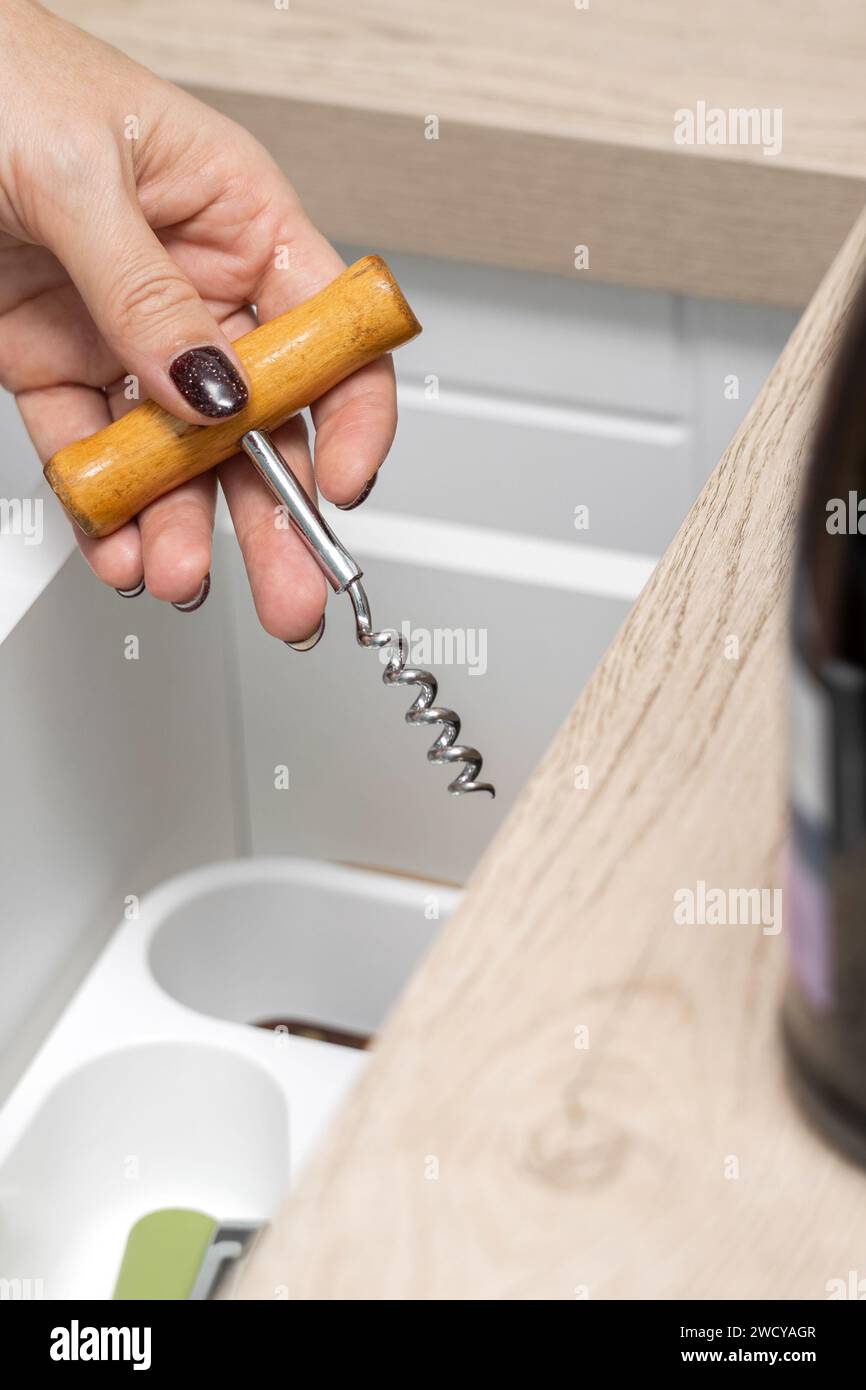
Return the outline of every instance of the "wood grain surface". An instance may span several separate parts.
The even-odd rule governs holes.
[[[348,375],[415,336],[421,328],[386,264],[376,255],[358,261],[312,298],[241,337],[233,344],[250,382],[250,399],[245,408],[222,423],[207,426],[181,421],[149,399],[95,434],[61,448],[45,465],[45,476],[71,516],[87,535],[101,537],[110,534],[163,494],[233,456],[245,431],[272,429],[315,400]]]
[[[466,898],[389,1022],[370,1070],[247,1270],[241,1296],[257,1298],[558,1299],[623,1297],[826,1298],[834,1280],[866,1275],[866,1179],[808,1131],[784,1085],[777,1027],[787,939],[749,926],[676,926],[673,894],[682,887],[773,888],[782,884],[787,594],[795,500],[819,396],[856,279],[866,267],[866,216],[855,227],[759,398],[472,881]],[[588,768],[589,789],[575,788],[578,767]]]
[[[580,10],[569,0],[437,0],[294,0],[283,10],[269,0],[141,0],[54,0],[50,7],[112,42],[161,74],[191,89],[253,130],[278,158],[319,225],[333,237],[356,243],[573,274],[575,245],[589,246],[589,276],[698,294],[798,305],[806,302],[862,207],[866,188],[866,33],[861,0],[695,3],[691,0],[605,0]],[[782,111],[782,151],[768,158],[758,145],[676,145],[675,112],[707,107]],[[438,119],[438,140],[427,139],[429,117]]]

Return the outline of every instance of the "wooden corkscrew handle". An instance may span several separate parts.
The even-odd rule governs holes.
[[[356,262],[313,298],[237,340],[233,345],[251,383],[250,400],[244,409],[219,425],[199,426],[176,419],[152,400],[143,403],[98,433],[60,449],[45,465],[45,477],[77,525],[89,536],[100,537],[110,534],[162,495],[237,453],[240,439],[249,430],[268,430],[278,426],[354,371],[412,338],[421,328],[383,259],[371,255]]]

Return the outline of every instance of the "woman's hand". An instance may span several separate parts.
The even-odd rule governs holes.
[[[250,305],[267,321],[307,298],[340,273],[342,260],[308,221],[296,195],[271,158],[247,131],[29,0],[0,1],[0,382],[15,394],[26,425],[43,462],[62,446],[101,428],[136,403],[135,387],[178,417],[203,424],[231,415],[246,402],[248,385],[230,343],[256,324]],[[104,540],[77,539],[97,577],[119,589],[133,589],[142,579],[155,597],[188,606],[207,590],[216,481],[209,472],[151,504],[135,520]],[[217,470],[241,546],[259,618],[269,634],[295,642],[315,632],[322,619],[327,587],[315,563],[293,532],[276,525],[274,500],[245,458],[238,456]],[[397,418],[391,361],[370,364],[316,402],[315,478],[323,495],[340,506],[354,505],[366,494],[390,446]],[[302,420],[296,418],[276,433],[276,441],[295,472],[314,495],[313,469]]]

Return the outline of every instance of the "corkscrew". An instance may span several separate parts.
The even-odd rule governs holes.
[[[360,567],[342,546],[267,434],[353,372],[415,336],[421,328],[385,262],[378,256],[368,256],[351,266],[313,298],[237,340],[234,347],[252,386],[245,409],[223,422],[205,427],[180,421],[153,401],[146,401],[99,432],[59,450],[45,465],[46,478],[78,527],[88,536],[102,537],[119,528],[160,496],[232,456],[241,446],[291,520],[337,594],[348,593],[353,609],[358,644],[386,653],[384,683],[418,691],[405,717],[409,724],[441,728],[427,754],[432,763],[463,766],[447,788],[455,795],[484,791],[495,796],[493,785],[478,781],[483,759],[475,748],[459,744],[460,720],[455,711],[435,704],[439,687],[432,673],[409,665],[405,636],[392,629],[374,630]]]
[[[405,716],[406,723],[442,727],[428,751],[428,761],[440,764],[464,763],[463,767],[447,788],[453,795],[484,791],[495,797],[494,785],[478,781],[483,759],[475,747],[457,744],[462,722],[454,710],[434,705],[439,687],[433,673],[406,664],[408,655],[405,636],[393,628],[374,631],[368,598],[362,582],[362,570],[335,535],[297,478],[267,435],[259,431],[250,431],[241,438],[242,447],[304,541],[337,594],[348,593],[354,612],[357,641],[361,646],[387,651],[388,655],[382,681],[388,685],[418,687],[418,694]]]

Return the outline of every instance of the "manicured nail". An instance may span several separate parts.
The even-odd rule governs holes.
[[[208,345],[184,352],[171,363],[169,370],[171,379],[186,401],[201,414],[210,418],[220,418],[234,415],[247,404],[249,393],[243,380],[225,353],[217,347]]]
[[[323,614],[320,624],[309,637],[298,642],[292,642],[286,641],[285,645],[289,646],[292,650],[299,652],[306,652],[311,650],[316,646],[323,636],[325,629],[325,615]]]
[[[375,474],[365,485],[362,491],[353,502],[346,504],[335,504],[342,510],[347,511],[355,509],[359,506],[368,498],[376,483],[378,474]]]
[[[171,606],[178,611],[184,613],[190,613],[195,611],[203,605],[209,594],[211,585],[211,577],[209,572],[205,577],[198,592],[193,598],[188,601],[183,603],[173,602]]]
[[[116,593],[120,596],[126,598],[133,598],[141,595],[145,590],[145,579],[142,577],[140,581],[134,586],[128,589],[116,588]]]

